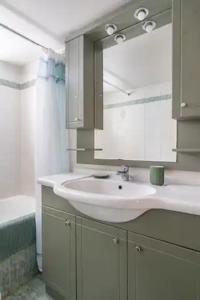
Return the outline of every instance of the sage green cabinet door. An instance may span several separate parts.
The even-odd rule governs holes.
[[[67,128],[94,128],[94,86],[93,82],[94,80],[93,76],[94,72],[93,68],[94,64],[93,51],[93,42],[89,40],[86,36],[82,35],[66,43],[66,76],[67,112],[66,116],[67,124]]]
[[[87,220],[83,218],[79,218],[77,225],[77,300],[127,300],[127,235],[126,231],[115,228],[114,227]]]
[[[75,251],[76,253],[75,244],[75,217],[66,213],[54,210],[55,209],[44,208],[43,211],[43,266],[44,276],[45,282],[48,288],[52,289],[61,299],[72,300],[76,300],[76,274]]]
[[[199,36],[200,18],[200,0],[175,0],[173,3],[173,64],[173,97],[174,105],[173,114],[175,118],[200,118],[200,102],[199,89],[200,67],[199,55],[200,51],[200,40]]]
[[[83,86],[83,81],[80,75],[83,71],[83,37],[81,36],[71,41],[66,44],[66,78],[67,100],[67,128],[82,127],[83,125],[83,92],[82,94]]]
[[[129,300],[189,300],[200,300],[200,274],[199,270],[200,266],[200,254],[196,252],[163,242],[149,238],[146,238],[135,234],[129,233],[128,250],[128,271],[129,281],[128,279]]]

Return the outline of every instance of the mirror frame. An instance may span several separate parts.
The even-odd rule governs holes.
[[[170,23],[171,21],[173,24],[172,15],[173,0],[147,0],[141,1],[135,1],[125,5],[121,8],[106,16],[102,19],[97,21],[88,27],[83,28],[81,32],[76,32],[69,36],[68,41],[81,34],[85,34],[94,42],[94,53],[95,95],[94,93],[95,101],[95,128],[103,129],[103,49],[111,46],[114,44],[113,40],[113,36],[108,36],[105,31],[105,24],[116,24],[118,29],[117,33],[125,33],[128,39],[135,37],[144,33],[141,25],[145,21],[139,21],[134,18],[134,11],[140,7],[145,7],[149,9],[150,13],[146,20],[151,20],[156,21],[158,28]],[[126,164],[130,166],[146,168],[153,164],[161,164],[166,167],[174,169],[177,168],[177,162],[166,162],[146,161],[114,159],[95,159],[94,152],[92,149],[94,149],[94,129],[77,129],[77,148],[88,148],[92,151],[77,152],[77,163],[80,164],[103,165],[118,166],[122,164]],[[178,123],[177,125],[177,144],[178,142]]]

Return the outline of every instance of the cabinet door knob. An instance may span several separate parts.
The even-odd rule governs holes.
[[[65,226],[70,226],[71,224],[70,220],[68,219],[66,219],[65,222]]]
[[[140,253],[144,250],[143,249],[141,246],[137,246],[135,247],[137,252]]]
[[[188,106],[186,102],[182,102],[181,104],[181,108],[186,108]]]
[[[77,117],[76,118],[75,116],[74,121],[82,121]]]
[[[120,241],[119,238],[113,238],[113,243],[115,244],[119,244]]]

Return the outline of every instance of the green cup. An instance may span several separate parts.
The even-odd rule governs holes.
[[[150,182],[152,185],[156,185],[160,186],[164,185],[164,167],[162,166],[151,166],[150,169]]]

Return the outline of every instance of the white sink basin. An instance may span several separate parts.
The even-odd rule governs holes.
[[[104,221],[120,223],[121,222],[126,222],[136,218],[147,210],[152,208],[155,204],[156,198],[150,197],[156,193],[156,189],[148,185],[143,184],[139,184],[108,179],[104,180],[103,179],[86,178],[69,181],[54,186],[54,193],[68,200],[73,207],[84,214],[96,219]]]

